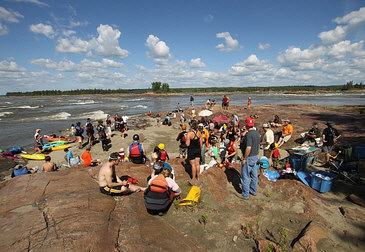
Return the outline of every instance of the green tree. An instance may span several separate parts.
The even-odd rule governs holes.
[[[161,82],[153,82],[152,85],[152,90],[153,92],[157,92],[160,91],[161,86]]]
[[[163,83],[162,86],[162,90],[160,90],[164,93],[168,93],[170,91],[169,84],[167,83]]]

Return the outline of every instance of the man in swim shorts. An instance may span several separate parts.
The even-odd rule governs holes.
[[[141,187],[131,184],[126,180],[121,180],[116,174],[115,170],[115,166],[119,164],[119,155],[117,152],[113,152],[109,157],[108,162],[103,165],[100,169],[98,177],[100,190],[102,193],[113,196],[119,196],[135,192],[145,191],[145,188]]]

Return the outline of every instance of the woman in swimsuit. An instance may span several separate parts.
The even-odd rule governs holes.
[[[192,183],[193,185],[196,181],[199,181],[200,169],[200,160],[201,152],[202,140],[200,131],[198,129],[198,125],[196,121],[195,120],[191,122],[191,129],[189,133],[188,131],[186,142],[187,147],[188,145],[188,159],[191,165],[192,169]]]

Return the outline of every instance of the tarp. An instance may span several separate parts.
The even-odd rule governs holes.
[[[220,115],[213,118],[214,123],[215,122],[228,122],[229,120],[229,118],[223,115]]]

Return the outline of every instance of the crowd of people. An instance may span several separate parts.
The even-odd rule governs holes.
[[[241,163],[241,178],[242,190],[241,197],[246,200],[256,195],[258,179],[257,163],[260,156],[266,156],[275,169],[280,158],[280,148],[292,138],[294,129],[290,119],[281,119],[277,114],[272,121],[268,121],[261,125],[259,130],[254,120],[258,115],[246,117],[242,124],[237,115],[233,113],[228,121],[214,121],[205,117],[197,118],[194,107],[194,99],[191,95],[190,101],[192,107],[190,119],[186,121],[185,112],[178,103],[176,113],[180,113],[180,124],[181,130],[175,138],[179,143],[179,158],[186,160],[186,165],[191,168],[191,178],[188,182],[193,186],[199,186],[201,182],[201,173],[214,166],[229,169],[233,163]],[[125,155],[123,147],[119,152],[111,153],[106,163],[102,164],[100,160],[92,158],[90,152],[91,147],[96,141],[94,128],[96,129],[103,151],[107,151],[112,134],[112,129],[114,125],[114,131],[119,131],[123,139],[128,128],[128,117],[116,115],[112,117],[108,115],[105,121],[99,120],[95,127],[89,117],[83,127],[79,121],[71,127],[72,135],[76,138],[79,149],[88,146],[81,156],[84,166],[94,166],[101,165],[99,176],[99,185],[102,193],[110,195],[122,195],[140,191],[145,192],[145,203],[150,212],[159,214],[166,211],[174,198],[181,194],[181,190],[175,181],[174,169],[169,163],[169,155],[163,142],[155,146],[150,158],[138,134],[132,135],[133,142],[129,145]],[[340,136],[339,132],[334,128],[334,123],[329,121],[325,130],[321,133],[316,123],[306,132],[301,134],[301,144],[306,143],[318,146],[323,144],[323,150],[326,155],[326,162],[329,162],[329,155],[335,142]],[[115,175],[115,167],[121,161],[127,161],[137,164],[151,163],[151,173],[147,180],[147,187],[140,187]],[[162,191],[169,195],[162,205],[165,209],[154,209],[152,202],[156,202],[158,195]],[[42,151],[43,140],[39,128],[34,136],[38,149]],[[45,172],[55,170],[57,166],[47,158],[43,168]],[[225,95],[222,100],[222,110],[229,110],[229,97]],[[205,109],[212,109],[216,102],[208,99],[205,105]],[[71,150],[65,150],[68,165],[73,157]],[[165,120],[167,125],[171,125],[171,115],[167,114]],[[249,97],[247,107],[251,107],[251,97]]]

